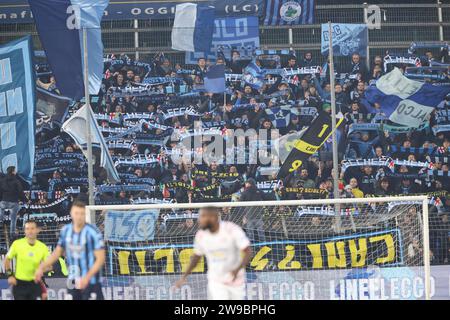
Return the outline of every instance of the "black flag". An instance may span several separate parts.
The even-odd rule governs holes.
[[[294,147],[284,162],[277,175],[277,179],[285,178],[287,175],[295,171],[302,166],[303,162],[309,158],[312,154],[316,153],[332,133],[331,115],[325,112],[320,112],[318,116],[314,120],[309,128],[305,132],[295,145]],[[338,122],[336,124],[336,128],[341,124],[344,118],[338,118]]]

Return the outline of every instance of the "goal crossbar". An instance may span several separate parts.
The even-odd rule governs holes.
[[[270,201],[226,202],[174,203],[147,204],[125,205],[91,205],[87,206],[87,210],[119,210],[126,207],[127,210],[152,209],[169,209],[176,208],[183,209],[209,207],[243,207],[266,206],[296,206],[319,205],[327,205],[353,203],[387,202],[394,201],[421,201],[423,202],[428,201],[428,197],[424,194],[419,196],[380,197],[366,198],[350,198],[328,199],[289,200],[274,201]]]

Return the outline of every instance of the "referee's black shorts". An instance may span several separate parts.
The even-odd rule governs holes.
[[[69,289],[67,294],[71,295],[72,300],[104,300],[103,292],[102,291],[101,285],[102,284],[99,283],[95,284],[89,284],[88,287],[83,290],[77,289]]]
[[[18,285],[13,286],[12,289],[12,293],[15,300],[36,300],[41,299],[41,295],[42,291],[40,286],[39,284],[34,282],[35,281],[24,281],[17,279],[16,278],[17,284]]]

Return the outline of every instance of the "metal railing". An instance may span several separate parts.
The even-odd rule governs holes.
[[[377,5],[380,7],[382,20],[380,29],[369,30],[369,38],[370,56],[384,53],[384,49],[406,49],[412,41],[450,41],[450,4],[397,4],[388,3]],[[171,28],[172,20],[140,20],[106,21],[102,22],[102,28],[103,40],[106,53],[124,53],[134,56],[139,55],[142,60],[148,54],[160,51],[171,54],[175,62],[184,62],[184,55],[171,49]],[[307,50],[313,53],[314,58],[323,62],[323,58],[320,54],[320,32],[321,24],[329,21],[347,23],[364,23],[364,4],[341,4],[321,5],[316,5],[315,19],[316,23],[312,25],[300,25],[291,27],[293,31],[292,44],[289,40],[289,26],[260,26],[260,39],[262,48],[291,48],[301,53]],[[28,34],[32,34],[35,47],[38,50],[42,49],[34,24],[5,24],[0,26],[0,44]]]

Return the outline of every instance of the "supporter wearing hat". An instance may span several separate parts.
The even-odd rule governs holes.
[[[322,106],[322,110],[328,113],[331,113],[331,105],[328,103],[324,103]]]
[[[342,197],[343,198],[353,198],[355,197],[352,191],[352,186],[349,184],[345,186],[343,190]]]

